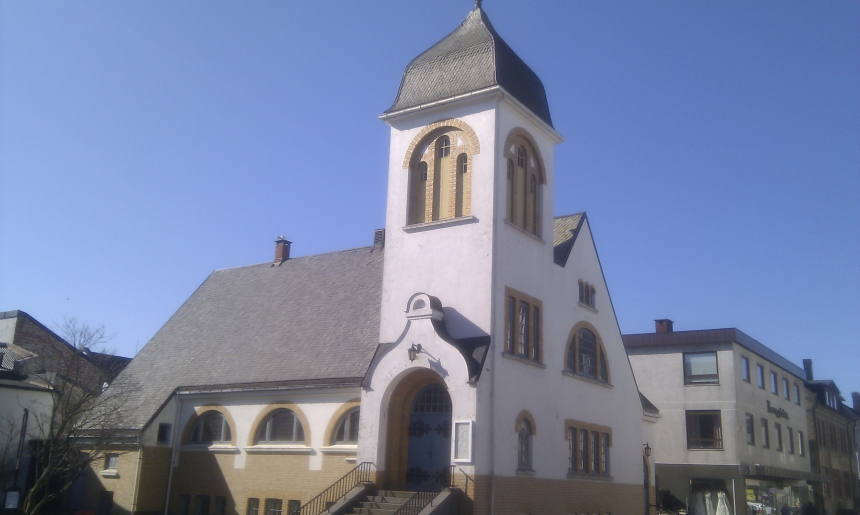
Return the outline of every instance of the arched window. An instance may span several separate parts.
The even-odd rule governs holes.
[[[470,155],[471,148],[467,138],[463,137],[460,130],[449,127],[447,131],[433,132],[415,146],[425,150],[415,154],[415,164],[410,166],[409,189],[408,224],[417,224],[443,220],[470,215],[471,207],[469,199],[471,190]]]
[[[575,332],[569,343],[566,367],[566,371],[603,382],[608,384],[610,378],[604,349],[593,332],[588,329],[582,328]]]
[[[215,443],[230,443],[232,439],[230,426],[223,414],[216,411],[208,411],[201,416],[195,424],[188,438],[188,443],[212,444]]]
[[[531,423],[525,418],[520,421],[518,433],[518,468],[523,469],[531,469],[532,457],[531,441],[532,433]]]
[[[452,413],[452,408],[451,400],[446,390],[438,384],[434,384],[426,387],[417,394],[413,402],[411,412],[414,413]]]
[[[301,443],[305,441],[304,431],[300,421],[293,411],[286,409],[279,409],[272,412],[260,426],[257,436],[256,443]]]
[[[508,146],[512,153],[515,148],[515,159],[509,159],[507,163],[507,221],[534,235],[540,235],[541,191],[541,180],[540,171],[534,159],[529,153],[529,148],[522,138],[515,138],[524,142]],[[514,157],[510,152],[509,157]]]
[[[354,408],[343,415],[340,421],[339,421],[333,437],[333,444],[357,444],[358,439],[359,419],[359,408]]]

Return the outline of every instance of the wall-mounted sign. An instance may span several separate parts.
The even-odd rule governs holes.
[[[473,425],[472,421],[456,421],[454,424],[455,428],[454,435],[455,435],[454,450],[454,462],[466,463],[472,461],[472,429]]]
[[[767,409],[768,413],[774,414],[778,418],[783,418],[787,420],[789,419],[788,413],[784,409],[771,406],[771,403],[768,399],[767,404]]]

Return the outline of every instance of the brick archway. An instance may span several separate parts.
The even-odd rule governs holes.
[[[447,386],[438,374],[428,369],[420,368],[410,373],[394,386],[387,406],[388,416],[384,477],[384,488],[402,490],[406,488],[406,477],[409,443],[408,431],[412,401],[415,397],[424,387],[434,384],[438,384],[447,390]]]

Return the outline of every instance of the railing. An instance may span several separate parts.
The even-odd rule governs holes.
[[[374,464],[370,462],[363,462],[358,465],[317,496],[309,501],[298,509],[291,512],[287,515],[318,515],[326,510],[354,488],[360,484],[371,481],[371,472]]]
[[[417,515],[444,489],[451,486],[451,481],[453,477],[453,465],[450,469],[446,467],[433,478],[429,480],[400,508],[392,515]]]

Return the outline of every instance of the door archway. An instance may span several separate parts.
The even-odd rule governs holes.
[[[447,471],[450,466],[452,422],[452,406],[451,399],[446,389],[437,383],[423,387],[414,398],[411,405],[408,430],[408,450],[406,484],[407,490],[419,490],[426,482]]]

